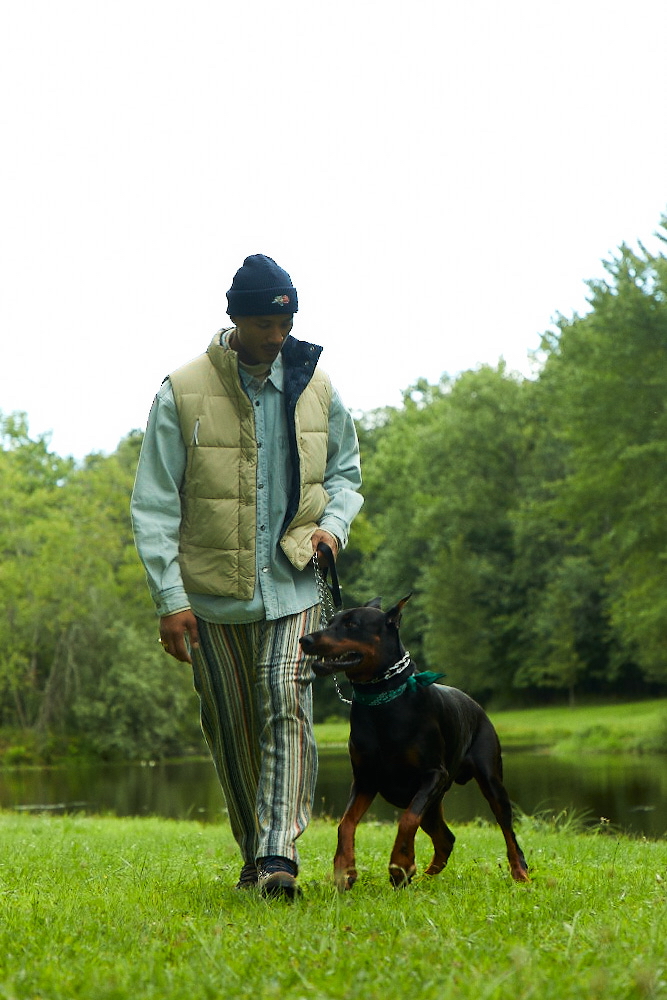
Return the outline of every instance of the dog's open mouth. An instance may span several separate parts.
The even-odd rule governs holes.
[[[345,672],[359,665],[363,658],[363,654],[356,652],[350,652],[334,656],[315,659],[311,657],[311,667],[317,676],[326,676],[338,672]]]

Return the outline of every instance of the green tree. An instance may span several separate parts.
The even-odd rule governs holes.
[[[589,687],[597,680],[609,680],[609,661],[605,631],[606,625],[599,591],[600,575],[596,567],[585,556],[565,555],[552,566],[544,588],[539,593],[533,606],[529,624],[531,641],[525,644],[525,656],[514,677],[515,686],[529,685],[568,691],[570,703],[574,703],[576,689],[584,684]]]
[[[552,384],[560,413],[558,433],[568,449],[568,473],[554,488],[558,515],[575,529],[575,541],[591,555],[604,574],[607,614],[625,660],[635,660],[647,680],[667,681],[667,657],[664,646],[667,623],[667,353],[667,260],[640,248],[638,253],[623,245],[617,257],[606,264],[607,279],[590,282],[592,310],[583,317],[559,320],[558,333],[546,341],[548,356],[543,379]]]
[[[497,368],[485,367],[462,374],[437,404],[438,417],[420,437],[418,448],[425,475],[420,532],[427,547],[427,560],[421,588],[427,621],[425,647],[429,661],[443,665],[449,681],[481,697],[502,694],[511,684],[511,637],[507,625],[516,600],[511,585],[515,547],[511,514],[520,497],[528,444],[525,429],[525,381],[507,373],[502,363]]]
[[[369,587],[393,600],[413,590],[416,594],[404,621],[404,637],[413,654],[445,670],[449,681],[479,695],[502,691],[511,684],[508,622],[514,599],[509,586],[514,550],[511,512],[518,500],[529,441],[525,430],[524,381],[508,374],[502,366],[463,373],[456,381],[445,377],[437,387],[421,383],[406,395],[404,409],[388,413],[369,462],[363,459],[369,515],[378,534],[379,548],[366,570]]]
[[[0,597],[2,604],[0,623],[0,722],[33,735],[45,755],[55,742],[76,744],[103,755],[160,756],[197,739],[192,721],[192,684],[185,671],[168,671],[165,656],[157,645],[157,621],[145,586],[144,575],[134,550],[129,519],[129,500],[141,436],[131,433],[111,456],[91,455],[79,466],[50,454],[46,437],[31,441],[23,414],[2,419],[0,534]]]
[[[48,451],[48,436],[44,435],[33,441],[29,436],[26,414],[18,413],[0,417],[0,557],[0,648],[4,651],[0,659],[0,722],[27,727],[34,725],[40,710],[46,664],[59,655],[50,635],[50,591],[44,607],[45,580],[49,570],[43,566],[42,555],[48,549],[57,551],[61,542],[65,545],[68,525],[61,512],[63,485],[74,464],[53,455]]]
[[[364,561],[361,576],[361,588],[365,594],[362,603],[379,596],[386,608],[411,592],[419,593],[427,559],[428,543],[421,532],[422,509],[430,494],[423,489],[427,478],[418,444],[420,438],[438,418],[436,403],[449,391],[449,383],[445,379],[439,386],[433,386],[422,380],[406,392],[402,409],[387,408],[374,414],[367,432],[373,444],[368,448],[364,435],[360,437],[365,502],[364,513],[372,526],[374,550]],[[402,629],[404,640],[416,657],[423,656],[423,639],[427,625],[424,609],[414,600],[404,618]]]

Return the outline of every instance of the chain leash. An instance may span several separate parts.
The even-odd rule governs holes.
[[[319,565],[317,554],[313,554],[313,564],[321,611],[320,618],[320,628],[326,628],[330,623],[336,613],[331,591],[327,585]]]
[[[322,573],[316,553],[313,556],[313,564],[315,577],[319,598],[321,611],[320,618],[320,627],[325,628],[329,625],[334,616],[337,612],[332,593]],[[331,674],[339,700],[344,703],[350,705],[352,704],[351,700],[345,697],[342,692],[336,674]],[[335,581],[341,608],[340,592],[337,587],[337,580]],[[333,556],[331,556],[331,565],[333,565]]]

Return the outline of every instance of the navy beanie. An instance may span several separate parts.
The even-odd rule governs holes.
[[[227,292],[228,307],[226,312],[231,316],[249,316],[294,313],[298,310],[297,292],[288,273],[271,258],[262,254],[247,256],[242,266],[235,274],[231,288]]]

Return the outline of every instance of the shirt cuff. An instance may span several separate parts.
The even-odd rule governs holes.
[[[179,587],[164,591],[154,597],[157,613],[159,617],[163,617],[190,609],[190,604],[186,593]]]
[[[319,523],[319,528],[328,532],[336,538],[340,550],[344,549],[347,543],[348,537],[347,527],[344,522],[332,515],[324,515]]]

